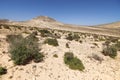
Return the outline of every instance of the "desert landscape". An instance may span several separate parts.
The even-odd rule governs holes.
[[[0,68],[1,66],[0,73],[0,80],[120,80],[120,22],[118,22],[107,24],[92,26],[83,26],[67,24],[60,22],[57,21],[49,17],[45,16],[40,16],[27,21],[24,21],[20,22],[5,20],[1,20],[0,25]]]

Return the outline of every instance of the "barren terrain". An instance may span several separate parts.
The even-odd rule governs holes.
[[[90,26],[92,27],[86,26],[72,25],[68,24],[64,24],[55,20],[51,18],[42,16],[43,17],[38,17],[28,21],[20,22],[13,22],[15,21],[9,22],[1,23],[0,28],[0,66],[5,67],[7,70],[7,74],[0,76],[0,80],[120,80],[120,51],[117,51],[117,55],[114,59],[108,56],[103,55],[102,52],[105,46],[103,45],[107,40],[111,40],[111,44],[115,44],[113,40],[115,40],[120,41],[120,26],[117,22],[117,24],[109,24],[97,26]],[[38,42],[39,47],[44,55],[44,59],[42,62],[36,63],[32,61],[29,64],[25,65],[15,65],[13,61],[10,56],[9,47],[10,49],[9,44],[7,41],[7,35],[16,35],[20,34],[25,37],[31,34],[33,32],[37,32],[36,37],[37,37],[39,41]],[[84,71],[74,70],[70,69],[64,62],[64,56],[65,52],[73,52],[74,56],[75,56],[81,60],[85,67]],[[44,40],[47,38],[53,38],[57,39],[59,46],[54,46],[46,44],[44,44]],[[66,39],[67,36],[68,38],[68,34],[76,35],[80,36],[79,37],[73,39],[73,40]],[[43,34],[39,31],[42,30],[47,30],[51,33],[47,33],[47,36],[40,36]],[[69,48],[65,47],[67,42],[69,44]],[[55,53],[58,57],[53,56]]]

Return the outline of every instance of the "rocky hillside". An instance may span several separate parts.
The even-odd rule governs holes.
[[[21,22],[11,22],[4,24],[0,24],[0,80],[119,80],[120,72],[120,37],[117,31],[113,30],[99,28],[89,27],[79,27],[75,25],[70,25],[61,23],[56,21],[56,20],[46,17],[38,17],[29,21]],[[114,34],[110,34],[111,31]],[[31,24],[32,26],[29,25]]]
[[[100,25],[96,26],[99,27],[106,28],[110,28],[115,29],[113,28],[118,29],[120,30],[120,22],[114,22],[112,23]]]

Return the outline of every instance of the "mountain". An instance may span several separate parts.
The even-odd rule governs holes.
[[[52,18],[45,16],[39,16],[37,17],[27,21],[18,22],[14,21],[8,24],[16,25],[27,26],[28,27],[29,26],[34,27],[47,28],[52,28],[56,27],[61,26],[64,24],[57,21]]]
[[[47,16],[38,16],[38,17],[31,19],[33,20],[37,21],[36,20],[40,21],[49,22],[56,22],[56,20]]]

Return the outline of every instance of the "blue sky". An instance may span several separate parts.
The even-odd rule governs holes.
[[[5,18],[6,19],[15,20],[19,21],[28,20],[37,16],[43,15],[51,17],[59,21],[66,23],[82,25],[92,25],[108,23],[119,21],[120,21],[120,0],[0,0],[0,17],[1,19]]]

